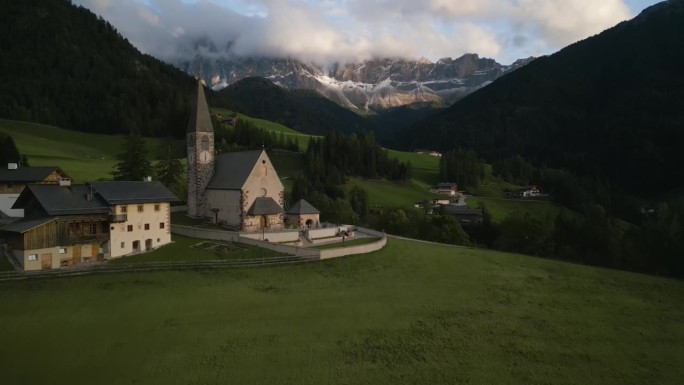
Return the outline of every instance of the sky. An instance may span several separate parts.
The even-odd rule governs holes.
[[[171,62],[195,52],[198,38],[210,38],[217,50],[198,48],[203,54],[227,57],[290,57],[323,65],[335,62],[357,61],[380,57],[435,60],[445,57],[455,58],[467,53],[475,53],[507,65],[520,58],[552,54],[565,46],[593,35],[635,16],[643,9],[658,2],[654,0],[72,0],[74,4],[82,5],[107,20],[125,37],[141,51]]]

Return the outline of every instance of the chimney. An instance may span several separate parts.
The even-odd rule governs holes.
[[[145,176],[143,179],[144,182],[150,182],[152,181],[152,177],[150,176]]]
[[[63,187],[67,187],[71,186],[71,182],[70,178],[59,178],[59,186]]]
[[[93,199],[94,194],[94,190],[93,186],[89,185],[89,192],[85,194],[85,199],[88,201],[92,201]]]
[[[7,165],[7,169],[10,170],[14,170],[18,169],[18,163],[8,163]]]

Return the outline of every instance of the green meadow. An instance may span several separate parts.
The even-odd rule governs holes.
[[[501,222],[508,216],[512,214],[523,216],[527,214],[531,217],[545,223],[553,223],[559,212],[563,210],[570,211],[550,201],[534,200],[506,200],[498,198],[476,197],[469,197],[466,201],[469,208],[479,208],[483,206],[489,211],[494,222]]]
[[[428,185],[424,185],[412,180],[404,182],[396,182],[379,179],[371,179],[351,178],[348,183],[344,186],[345,191],[350,191],[354,186],[358,186],[364,189],[368,194],[370,204],[380,206],[398,208],[412,207],[418,201],[437,199],[441,196],[429,192]]]
[[[287,138],[297,139],[299,145],[300,151],[306,151],[309,141],[313,136],[301,133],[283,125],[278,123],[262,119],[254,118],[237,112],[237,117],[240,119],[251,123],[255,126],[264,130],[280,134],[281,132]],[[232,111],[220,108],[211,108],[211,112],[220,114],[225,117],[229,117],[233,113]]]
[[[244,244],[239,244],[231,242],[209,241],[195,239],[178,235],[173,235],[173,244],[169,246],[168,245],[148,253],[140,254],[123,258],[112,260],[111,263],[116,264],[127,264],[136,263],[190,261],[191,262],[211,260],[239,260],[246,259],[278,256],[282,255],[276,252],[261,248]]]
[[[412,178],[429,186],[433,186],[439,182],[439,157],[429,155],[412,153],[413,152],[404,152],[393,150],[388,150],[389,156],[392,158],[396,158],[402,162],[411,162]]]
[[[109,173],[116,163],[115,155],[120,152],[123,136],[112,136],[79,132],[46,125],[5,120],[0,120],[0,132],[11,135],[20,152],[28,157],[31,166],[56,166],[61,168],[78,183],[110,177]],[[153,138],[145,138],[145,142],[152,159],[156,158],[156,152],[163,139]]]
[[[684,373],[684,282],[510,254],[391,239],[387,247],[376,253],[302,265],[251,269],[116,274],[0,283],[0,358],[3,384],[69,383],[81,384],[491,384],[679,384]],[[166,253],[186,254],[189,249],[180,242],[162,249]]]

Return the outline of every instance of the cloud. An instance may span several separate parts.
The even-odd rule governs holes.
[[[210,55],[237,57],[259,56],[290,57],[321,63],[382,57],[430,58],[455,57],[472,52],[508,63],[518,58],[552,53],[566,45],[600,32],[632,16],[624,0],[427,0],[162,0],[73,0],[104,17],[142,51],[170,61],[191,55],[198,50]]]

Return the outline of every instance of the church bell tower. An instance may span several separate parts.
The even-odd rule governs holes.
[[[197,85],[196,97],[193,101],[191,114],[186,135],[187,145],[187,170],[188,192],[188,215],[192,217],[202,217],[207,216],[205,190],[214,174],[214,133],[210,115],[204,92],[204,88],[200,78]]]

